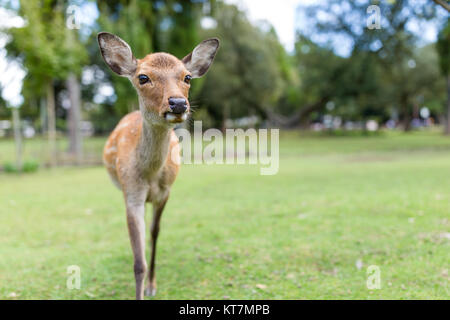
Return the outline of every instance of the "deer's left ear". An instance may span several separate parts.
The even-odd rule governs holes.
[[[197,45],[191,53],[184,57],[182,60],[186,67],[191,73],[193,78],[198,78],[204,75],[208,70],[210,66],[213,61],[217,51],[219,47],[219,41],[216,37],[202,41],[199,45]]]

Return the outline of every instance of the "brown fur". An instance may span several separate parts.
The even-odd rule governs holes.
[[[184,97],[187,101],[190,85],[184,82],[185,75],[190,74],[181,61],[172,55],[165,53],[154,53],[146,56],[145,58],[138,60],[137,66],[136,75],[143,74],[149,76],[152,82],[144,86],[140,86],[137,76],[132,79],[134,86],[138,89],[140,97],[144,100],[144,104],[153,111],[161,115],[169,110],[168,99],[171,97]]]
[[[151,228],[151,254],[146,291],[147,295],[154,295],[156,291],[155,263],[157,238],[159,233],[159,225],[161,216],[169,196],[171,186],[175,180],[179,169],[180,159],[180,151],[179,142],[173,130],[174,123],[184,121],[189,111],[188,95],[190,85],[184,81],[187,75],[202,75],[210,65],[218,47],[218,39],[206,40],[194,49],[193,61],[184,62],[167,53],[153,53],[139,60],[135,59],[128,44],[117,36],[107,33],[99,33],[98,39],[102,55],[112,70],[122,76],[128,77],[138,93],[140,110],[126,115],[119,123],[109,137],[104,147],[103,160],[108,172],[116,186],[122,190],[126,206],[127,222],[134,259],[134,270],[136,285],[136,299],[143,299],[145,274],[147,270],[145,258],[145,202],[151,202],[153,206],[153,216]],[[187,110],[182,115],[170,112],[169,98],[185,98]],[[147,75],[151,81],[139,84],[139,75]]]
[[[128,183],[135,181],[135,179],[142,179],[142,175],[148,179],[147,183],[155,181],[160,190],[170,187],[174,182],[178,172],[180,159],[179,154],[180,147],[178,139],[173,130],[171,128],[168,134],[169,147],[165,158],[158,168],[142,168],[132,163],[139,156],[136,152],[138,144],[141,139],[142,131],[142,116],[140,111],[134,111],[123,118],[110,135],[105,145],[103,152],[103,161],[114,183],[122,190],[126,190]],[[155,189],[149,190],[146,201],[151,202],[161,196],[159,193],[150,193]]]
[[[136,76],[130,79],[138,92],[140,100],[140,111],[133,112],[125,116],[112,132],[104,147],[103,160],[113,182],[123,191],[127,209],[127,218],[131,242],[135,257],[136,295],[137,299],[142,299],[143,285],[144,276],[147,266],[143,258],[145,254],[145,248],[142,244],[145,234],[143,229],[141,217],[144,213],[143,202],[152,202],[154,209],[154,214],[151,231],[151,242],[152,250],[147,288],[145,292],[149,295],[154,295],[156,291],[155,260],[156,244],[159,228],[160,217],[179,169],[179,142],[172,128],[162,121],[163,114],[169,110],[168,97],[184,97],[187,101],[189,86],[183,80],[188,72],[180,61],[171,55],[157,52],[137,61],[136,75],[143,74],[149,76],[152,82],[141,86]]]

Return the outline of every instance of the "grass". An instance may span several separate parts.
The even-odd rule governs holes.
[[[163,217],[157,257],[158,299],[449,299],[450,140],[434,132],[418,132],[413,134],[389,133],[372,137],[322,137],[285,133],[281,135],[279,174],[272,176],[260,176],[258,166],[242,165],[183,165]],[[134,284],[132,255],[128,238],[122,196],[111,184],[103,167],[61,168],[20,176],[0,174],[0,299],[134,299]],[[67,269],[71,264],[81,267],[81,290],[66,289]],[[366,270],[369,265],[379,266],[381,273],[381,290],[368,290]]]
[[[43,165],[47,164],[49,160],[48,157],[49,152],[47,139],[44,137],[38,136],[40,137],[29,139],[24,139],[23,142],[24,147],[23,154],[23,158],[27,161],[38,162]],[[83,150],[85,162],[89,164],[94,163],[101,163],[101,152],[106,139],[105,137],[95,137],[83,140]],[[0,167],[8,163],[14,162],[16,153],[14,142],[12,138],[4,139],[0,139]],[[66,137],[58,137],[56,145],[58,156],[57,156],[59,164],[72,163],[76,162],[67,153],[69,143]]]

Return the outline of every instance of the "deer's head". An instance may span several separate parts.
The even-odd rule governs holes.
[[[144,119],[154,122],[169,124],[186,121],[190,111],[188,96],[191,79],[203,76],[207,71],[212,63],[219,46],[219,41],[215,38],[205,40],[195,47],[193,51],[181,60],[167,53],[152,53],[141,59],[135,58],[129,45],[119,37],[109,33],[102,32],[97,35],[102,55],[107,65],[116,73],[129,79],[138,92],[140,102],[140,106]]]

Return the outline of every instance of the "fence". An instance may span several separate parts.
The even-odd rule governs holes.
[[[81,159],[77,160],[74,154],[68,153],[69,145],[67,138],[63,136],[59,136],[56,141],[56,152],[55,156],[57,166],[65,166],[76,165],[85,166],[100,165],[102,162],[102,152],[103,146],[107,138],[105,137],[91,137],[83,139],[82,150],[83,150]],[[23,161],[33,161],[38,162],[41,167],[48,167],[52,161],[52,157],[46,137],[40,136],[36,136],[32,138],[25,138],[23,141]],[[14,163],[16,160],[16,154],[14,142],[14,139],[10,138],[0,138],[0,171],[7,164]]]

